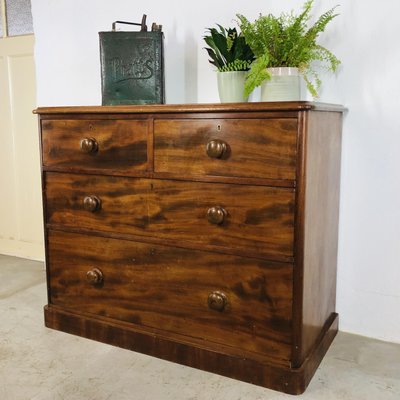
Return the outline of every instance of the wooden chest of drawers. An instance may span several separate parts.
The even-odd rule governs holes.
[[[48,304],[45,308],[45,324],[49,327],[293,394],[303,392],[337,332],[335,300],[342,107],[304,102],[278,103],[39,108],[41,140],[48,291]]]

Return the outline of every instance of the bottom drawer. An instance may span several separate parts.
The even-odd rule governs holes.
[[[48,231],[48,267],[50,291],[50,303],[71,310],[88,314],[94,314],[128,322],[144,327],[155,328],[170,334],[185,335],[186,341],[201,340],[216,344],[234,347],[244,352],[253,352],[280,360],[290,360],[291,352],[292,282],[292,265],[220,254],[107,238],[54,231]]]

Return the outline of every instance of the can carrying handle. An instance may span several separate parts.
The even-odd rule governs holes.
[[[137,23],[122,21],[116,21],[112,23],[112,31],[116,31],[116,25],[117,23],[122,24],[126,24],[130,25],[139,26],[141,27],[140,31],[143,32],[147,32],[147,28],[146,21],[147,15],[145,14],[143,14],[142,21],[141,23]]]

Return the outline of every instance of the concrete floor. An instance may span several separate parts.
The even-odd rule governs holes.
[[[44,268],[42,263],[0,255],[0,400],[56,400],[60,399],[77,400],[133,399],[144,400],[240,400],[298,399],[338,400],[343,399],[366,400],[400,400],[400,346],[344,333],[338,335],[305,393],[296,397],[283,394],[259,387],[110,346],[45,328],[43,324],[43,306],[46,302],[46,292]]]

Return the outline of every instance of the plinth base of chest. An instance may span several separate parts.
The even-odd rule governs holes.
[[[104,318],[95,318],[91,316],[77,314],[49,305],[44,309],[46,327],[105,343],[177,363],[250,383],[290,394],[299,394],[303,393],[336,335],[338,328],[338,315],[333,313],[327,322],[317,342],[308,356],[299,368],[291,368],[269,362],[240,357],[223,352],[219,352],[181,341],[163,337],[152,332],[147,332],[129,324]]]

